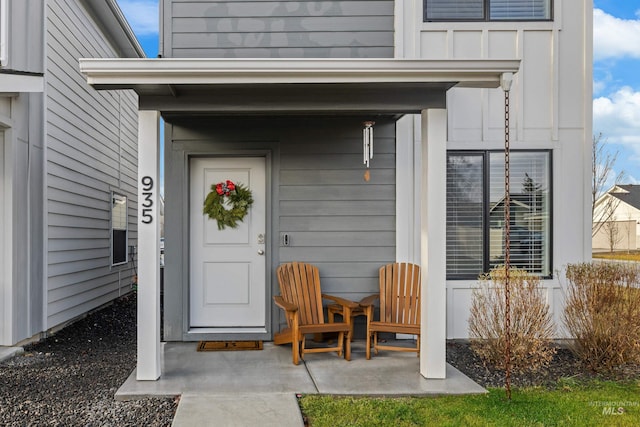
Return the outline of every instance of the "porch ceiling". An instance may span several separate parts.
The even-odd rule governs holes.
[[[458,60],[348,59],[173,59],[80,59],[80,68],[87,78],[88,83],[98,90],[131,89],[138,93],[140,110],[157,110],[166,113],[178,113],[193,112],[219,114],[359,113],[374,112],[382,114],[417,113],[426,108],[444,108],[446,103],[446,91],[452,87],[494,88],[499,86],[501,74],[518,72],[520,60]]]

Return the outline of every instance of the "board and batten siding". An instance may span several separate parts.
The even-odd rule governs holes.
[[[176,58],[215,57],[289,58],[294,57],[333,58],[341,57],[356,58],[389,58],[394,56],[394,2],[389,0],[281,1],[259,0],[237,0],[217,1],[187,0],[163,0],[163,56]]]
[[[133,269],[131,264],[112,267],[110,256],[111,223],[110,218],[112,190],[128,197],[128,245],[136,245],[137,212],[137,96],[131,91],[96,91],[86,84],[86,79],[79,73],[78,58],[95,57],[116,57],[117,53],[102,34],[86,10],[73,0],[47,2],[46,73],[46,127],[47,149],[46,156],[47,210],[47,328],[53,327],[74,318],[115,298],[131,289]]]
[[[552,189],[553,193],[552,244],[554,278],[541,283],[556,325],[561,325],[565,294],[555,271],[561,271],[567,263],[588,260],[590,256],[591,218],[575,207],[588,205],[588,178],[590,174],[589,156],[585,154],[585,148],[591,145],[591,100],[592,82],[591,63],[592,3],[579,0],[553,1],[553,21],[490,22],[423,22],[418,25],[416,53],[420,58],[435,60],[515,59],[521,59],[520,70],[515,74],[510,93],[510,149],[552,150]],[[446,146],[450,150],[501,150],[504,145],[505,93],[499,88],[491,89],[453,88],[447,92],[448,125]],[[479,285],[476,280],[447,280],[447,338],[468,338],[468,321],[473,289]],[[558,336],[564,334],[559,327]],[[410,21],[404,24],[410,29]]]

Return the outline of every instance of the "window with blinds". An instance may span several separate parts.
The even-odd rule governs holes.
[[[484,217],[483,212],[484,199],[483,172],[484,154],[449,154],[447,161],[447,198],[446,232],[447,246],[446,254],[447,262],[447,276],[452,277],[461,277],[476,276],[484,269],[483,250]]]
[[[549,20],[551,17],[551,11],[550,6],[551,0],[489,0],[489,20]]]
[[[111,244],[111,249],[112,265],[117,265],[126,263],[127,249],[127,224],[128,220],[127,211],[127,197],[112,192],[111,223],[111,229],[112,233]]]
[[[551,20],[552,0],[424,0],[424,21],[458,21],[481,20]]]
[[[447,20],[451,19],[456,20],[480,20],[484,19],[484,0],[457,0],[453,1],[449,0],[426,0],[425,13],[428,20]]]
[[[504,181],[504,152],[457,153],[450,152],[447,161],[447,278],[474,278],[505,261],[505,204]],[[510,260],[512,265],[543,276],[551,275],[551,243],[550,220],[551,180],[550,176],[551,164],[550,151],[517,151],[510,154]]]

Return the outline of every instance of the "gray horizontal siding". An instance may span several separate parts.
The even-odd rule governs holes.
[[[49,250],[53,252],[58,252],[78,250],[103,249],[109,249],[110,245],[109,238],[99,239],[92,238],[94,239],[57,239],[49,241]]]
[[[236,0],[232,2],[226,1],[205,2],[183,1],[173,1],[172,17],[179,18],[199,16],[208,17],[289,17],[294,11],[298,17],[308,16],[367,16],[380,15],[393,16],[393,3],[385,0],[381,1],[299,1],[294,2],[266,0],[257,1],[255,0],[241,1]]]
[[[302,200],[300,201],[286,201],[280,202],[280,208],[284,215],[311,216],[347,216],[358,215],[362,217],[384,215],[395,215],[395,200],[379,201],[351,201],[347,204],[342,201],[312,201]]]
[[[372,35],[365,32],[349,32],[338,31],[334,32],[316,32],[311,38],[306,32],[288,32],[270,33],[270,38],[264,37],[261,33],[249,32],[242,37],[248,38],[254,37],[253,41],[249,47],[254,48],[279,48],[308,47],[309,38],[317,40],[317,47],[343,47],[362,46],[367,41],[375,47],[383,47],[393,42],[393,34],[385,33],[376,33]],[[220,49],[237,48],[237,41],[222,37],[216,34],[186,33],[174,35],[174,49],[197,49],[192,46],[198,46],[198,49]]]
[[[394,231],[386,231],[371,230],[367,223],[361,219],[361,226],[350,229],[352,230],[328,231],[323,231],[319,232],[315,230],[307,231],[299,231],[295,232],[295,239],[292,239],[292,244],[296,246],[311,247],[329,247],[333,248],[340,247],[356,247],[363,248],[380,246],[381,242],[386,242],[393,241],[396,235]]]
[[[279,235],[286,233],[290,236],[290,246],[280,246],[280,262],[298,261],[311,262],[319,267],[324,291],[351,298],[375,292],[379,266],[395,260],[395,127],[393,122],[380,120],[374,129],[375,151],[369,172],[371,178],[367,183],[363,176],[366,169],[362,162],[362,134],[360,121],[338,120],[320,121],[306,132],[297,128],[298,134],[281,143],[279,182]]]
[[[371,1],[367,0],[331,1],[220,1],[211,2],[173,0],[164,0],[165,57],[393,57],[394,35],[394,2],[389,0]]]
[[[301,246],[283,247],[280,251],[280,256],[283,261],[302,261],[311,263],[326,262],[341,262],[349,264],[353,262],[379,262],[378,267],[387,262],[392,262],[395,254],[395,246],[379,246],[384,243],[379,241],[378,246],[373,247],[369,246],[361,246],[341,247],[328,245],[326,246],[318,246],[314,243],[313,246]],[[356,290],[347,280],[343,285],[343,291],[352,291]],[[297,241],[297,237],[292,238],[293,243]],[[371,291],[375,290],[372,286]]]
[[[228,118],[173,118],[167,127],[165,154],[170,157],[167,167],[167,193],[176,196],[167,198],[166,227],[168,250],[165,283],[165,328],[175,340],[182,338],[184,308],[183,292],[189,281],[187,258],[188,236],[183,225],[189,221],[186,206],[190,203],[184,190],[188,185],[185,160],[191,155],[238,155],[269,151],[272,187],[267,190],[272,206],[269,230],[271,254],[271,296],[279,293],[275,271],[280,262],[303,261],[317,265],[320,270],[323,291],[357,300],[377,291],[379,266],[395,261],[395,121],[389,118],[377,118],[374,131],[375,153],[371,163],[369,182],[364,179],[366,169],[362,161],[362,117],[331,118],[325,117],[270,117]],[[284,322],[281,311],[272,306],[272,324],[275,329]],[[292,243],[286,247],[281,244],[283,233],[289,234]]]
[[[68,286],[55,288],[49,291],[50,302],[57,303],[59,302],[64,303],[64,301],[68,299],[69,294],[86,297],[86,292],[91,292],[98,287],[109,287],[118,277],[118,272],[111,272],[113,273],[103,275],[97,279],[93,279],[86,281],[75,282]]]
[[[86,84],[86,80],[79,72],[78,57],[116,57],[116,53],[87,12],[74,0],[64,0],[55,2],[47,2],[46,114],[47,126],[47,236],[47,327],[52,327],[71,319],[105,303],[130,289],[133,266],[110,267],[111,233],[110,226],[111,192],[115,191],[128,197],[129,207],[129,244],[136,244],[137,152],[137,98],[131,91],[97,92]]]
[[[196,58],[200,57],[221,58],[261,58],[266,57],[289,58],[377,58],[388,57],[386,48],[349,47],[337,48],[310,48],[294,48],[260,49],[247,48],[235,49],[174,49],[174,57],[179,58]]]
[[[207,33],[220,30],[221,21],[229,21],[227,33],[218,32],[217,37],[230,37],[233,41],[233,37],[243,33],[271,34],[264,31],[269,28],[278,28],[277,33],[285,33],[292,32],[296,33],[305,32],[312,33],[314,37],[321,32],[342,32],[346,29],[356,32],[363,32],[375,28],[393,27],[393,17],[376,16],[372,17],[357,17],[331,16],[329,17],[290,17],[286,18],[278,17],[246,18],[224,19],[203,17],[193,18],[173,18],[173,28],[176,33]],[[315,47],[318,42],[323,43],[319,35],[317,41],[308,47]],[[312,40],[311,36],[306,40]],[[344,46],[343,43],[337,46]]]
[[[395,192],[395,187],[393,184],[389,185],[368,186],[354,185],[342,185],[336,184],[334,185],[326,185],[321,187],[310,185],[281,186],[280,191],[280,200],[289,200],[330,201],[339,198],[344,198],[349,197],[353,200],[380,200],[382,201],[392,199]]]
[[[105,266],[91,270],[84,270],[57,276],[49,277],[49,286],[48,291],[50,296],[54,290],[66,287],[68,291],[72,291],[73,287],[77,284],[86,282],[89,283],[94,283],[94,287],[100,287],[102,278],[107,277],[113,277],[113,271],[106,266]],[[73,296],[73,292],[69,292],[66,296],[69,297]]]
[[[51,214],[59,214],[77,217],[82,217],[103,219],[107,221],[109,220],[109,215],[107,211],[103,209],[99,209],[92,207],[74,205],[54,200],[48,200],[48,212]]]
[[[363,224],[363,215],[343,216],[334,215],[325,217],[291,216],[280,216],[280,228],[292,231],[323,231],[330,228],[336,231],[340,231],[365,230],[369,231],[374,230],[380,232],[391,231],[395,231],[395,215],[378,215],[368,215],[366,219],[366,224]]]

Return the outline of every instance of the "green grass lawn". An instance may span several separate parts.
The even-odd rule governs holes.
[[[388,398],[344,397],[306,395],[300,398],[301,409],[307,417],[311,427],[347,426],[351,427],[392,426],[586,426],[640,426],[640,381],[621,383],[609,381],[591,381],[586,383],[564,380],[553,390],[541,388],[513,389],[511,402],[507,400],[503,389],[489,389],[489,393],[484,395]]]
[[[640,251],[634,250],[632,251],[628,251],[606,252],[598,252],[592,254],[592,258],[605,259],[619,260],[630,261],[640,261]]]

